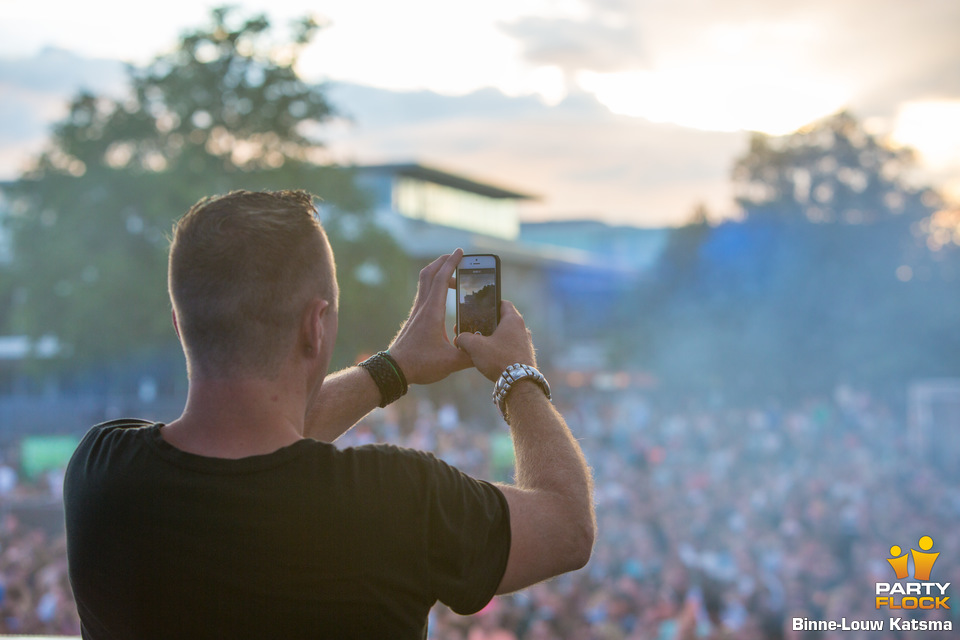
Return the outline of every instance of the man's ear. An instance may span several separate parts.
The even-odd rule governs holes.
[[[308,304],[303,313],[300,334],[301,347],[305,353],[312,356],[319,352],[325,338],[323,320],[330,306],[329,301],[314,297]]]

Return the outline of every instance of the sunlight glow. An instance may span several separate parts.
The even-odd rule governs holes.
[[[543,9],[551,4],[543,0],[489,0],[483,3],[451,3],[444,0],[419,0],[415,3],[359,2],[352,0],[330,0],[319,9],[329,18],[329,25],[301,57],[299,70],[309,79],[328,79],[365,84],[397,91],[429,90],[448,95],[462,95],[488,87],[496,87],[508,95],[541,94],[547,102],[556,102],[565,88],[558,85],[557,72],[521,62],[522,45],[502,31],[498,25],[518,18],[528,12]]]
[[[578,77],[580,84],[615,113],[705,130],[722,131],[750,130],[779,135],[791,132],[818,118],[837,111],[845,105],[849,96],[844,88],[819,81],[786,76],[777,68],[760,64],[752,66],[732,66],[716,64],[678,67],[653,71],[630,71],[610,73],[582,72]]]
[[[920,162],[938,184],[940,193],[950,202],[960,203],[960,100],[928,100],[904,103],[899,109],[891,136],[892,141],[899,145],[911,147],[917,151]]]
[[[960,170],[960,100],[930,100],[932,101],[908,102],[900,107],[891,139],[898,144],[916,149],[930,165],[943,167],[951,164]]]

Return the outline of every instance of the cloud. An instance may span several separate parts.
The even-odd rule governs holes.
[[[631,0],[583,0],[570,15],[524,17],[500,26],[504,32],[520,42],[526,59],[533,64],[554,64],[569,72],[591,71],[601,73],[630,70],[656,70],[703,66],[728,67],[734,72],[763,63],[779,69],[783,79],[805,85],[813,77],[822,78],[836,86],[847,86],[852,108],[862,108],[866,115],[892,115],[900,102],[934,96],[960,97],[960,38],[956,37],[960,19],[960,3],[941,0],[844,0],[807,0],[801,3],[785,0],[729,0],[721,3],[687,0],[654,3]]]
[[[647,62],[636,32],[630,23],[608,22],[597,19],[579,20],[536,17],[526,17],[515,22],[501,24],[502,31],[522,42],[525,56],[533,64],[555,66],[570,74],[583,70],[612,71],[635,68]]]
[[[727,177],[734,155],[746,147],[745,139],[736,134],[713,134],[615,116],[588,94],[575,92],[558,104],[550,107],[535,96],[510,97],[495,89],[484,89],[458,98],[429,91],[400,92],[347,83],[330,84],[328,97],[354,122],[318,129],[317,136],[328,143],[330,156],[339,161],[365,164],[413,160],[541,197],[525,209],[529,219],[592,217],[648,227],[685,221],[698,201],[705,201],[719,214],[729,205]],[[51,124],[64,116],[68,99],[84,86],[95,92],[119,93],[124,85],[124,64],[51,50],[30,58],[0,61],[0,179],[14,178],[47,141]]]
[[[687,221],[698,203],[704,202],[715,215],[732,214],[729,175],[735,156],[747,149],[745,134],[701,131],[613,115],[588,94],[576,93],[552,108],[532,98],[513,98],[489,90],[455,98],[424,92],[404,94],[369,88],[344,86],[338,89],[338,104],[346,111],[362,114],[352,126],[327,139],[331,153],[339,162],[371,163],[415,160],[509,189],[540,196],[539,201],[524,206],[526,219],[597,218],[611,222],[644,226],[676,225]],[[430,116],[404,119],[397,114],[425,112]],[[361,98],[362,104],[351,103],[351,98]]]
[[[443,95],[432,91],[396,91],[346,82],[335,82],[328,85],[328,96],[341,114],[352,120],[360,127],[375,126],[379,128],[457,117],[483,116],[488,118],[513,117],[538,113],[543,110],[544,104],[535,96],[507,97],[500,91],[490,88],[469,93],[467,98]]]
[[[39,153],[49,136],[51,125],[66,115],[69,100],[82,88],[97,93],[119,94],[125,78],[124,65],[118,61],[87,59],[59,49],[47,49],[34,56],[20,59],[0,59],[0,152],[0,179],[14,178],[25,169],[31,158]]]
[[[66,103],[62,96],[34,90],[0,81],[0,95],[4,96],[0,104],[0,122],[4,123],[0,130],[0,145],[5,146],[10,142],[21,143],[42,139],[50,122],[57,120],[66,115]]]
[[[61,49],[48,48],[31,57],[15,59],[0,59],[0,83],[6,87],[15,86],[23,89],[60,96],[69,96],[81,89],[86,89],[96,93],[108,92],[117,93],[123,85],[126,77],[124,64],[115,60],[94,59],[83,57]]]

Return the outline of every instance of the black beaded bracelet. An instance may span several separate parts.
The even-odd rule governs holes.
[[[391,355],[384,350],[358,364],[371,375],[381,394],[380,408],[384,407],[405,395],[408,390],[408,385],[406,379],[399,366]]]

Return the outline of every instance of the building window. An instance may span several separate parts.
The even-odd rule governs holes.
[[[494,198],[406,176],[398,176],[394,184],[394,208],[403,215],[410,218],[512,240],[519,236],[519,214],[516,200],[512,198]]]

